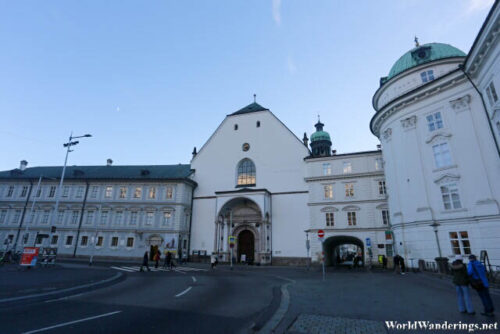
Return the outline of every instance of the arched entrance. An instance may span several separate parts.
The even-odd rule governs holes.
[[[238,257],[237,260],[239,262],[251,263],[250,264],[254,262],[255,242],[254,234],[248,230],[244,230],[239,233],[238,237],[237,250]]]
[[[326,239],[323,245],[325,254],[325,266],[363,266],[365,262],[364,255],[364,244],[360,239],[350,236],[335,236]]]

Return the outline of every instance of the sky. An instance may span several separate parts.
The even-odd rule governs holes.
[[[369,122],[374,113],[371,102],[381,76],[386,76],[397,59],[414,46],[414,37],[418,36],[421,44],[433,42],[449,43],[467,53],[492,5],[493,0],[415,0],[301,1],[297,0],[143,1],[110,0],[106,1],[22,1],[0,0],[0,171],[18,168],[20,160],[28,160],[28,167],[63,165],[65,153],[63,145],[70,135],[92,134],[92,138],[82,138],[69,157],[68,165],[104,165],[109,157],[118,165],[165,164],[190,163],[192,147],[201,147],[227,115],[253,102],[253,94],[257,94],[257,102],[270,110],[301,139],[305,131],[310,137],[319,114],[332,139],[332,148],[342,153],[376,149],[379,140],[369,131]]]

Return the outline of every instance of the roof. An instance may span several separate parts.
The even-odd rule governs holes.
[[[311,142],[319,141],[322,140],[326,140],[331,141],[329,133],[324,131],[317,131],[313,133],[310,138]]]
[[[239,110],[231,114],[230,115],[230,116],[235,115],[237,115],[249,113],[261,111],[268,110],[268,109],[254,102]]]
[[[421,45],[410,50],[400,57],[392,67],[385,81],[390,79],[401,73],[419,65],[441,59],[459,57],[466,57],[466,54],[462,51],[448,44],[440,43],[430,43]]]
[[[193,173],[189,164],[180,164],[176,165],[139,165],[117,166],[66,166],[65,179],[74,179],[78,180],[93,179],[101,179],[106,180],[115,179],[146,180],[176,180],[185,179],[191,181],[188,177]],[[0,179],[37,179],[41,176],[48,178],[60,179],[63,167],[61,166],[52,166],[50,167],[37,167],[27,168],[23,171],[16,169],[0,172]]]

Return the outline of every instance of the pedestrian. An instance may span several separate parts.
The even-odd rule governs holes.
[[[168,251],[166,257],[165,262],[167,266],[171,269],[172,269],[172,256],[171,252]]]
[[[214,254],[212,254],[211,259],[211,269],[215,269],[216,266],[218,261],[217,260],[217,256]]]
[[[140,268],[140,272],[144,271],[143,270],[144,265],[146,267],[148,271],[150,271],[149,264],[149,256],[148,251],[145,251],[143,258],[143,260],[142,264]]]
[[[400,274],[401,273],[400,262],[401,257],[397,254],[396,254],[393,259],[394,263],[395,272],[396,274]]]
[[[406,268],[405,265],[405,261],[403,257],[399,256],[400,257],[400,261],[401,273],[403,275],[405,275]]]
[[[155,264],[155,268],[158,268],[159,263],[160,259],[160,252],[158,249],[155,254],[153,260],[154,258]]]
[[[476,290],[483,304],[484,308],[484,312],[480,314],[487,316],[494,316],[494,308],[493,303],[491,297],[489,293],[489,283],[486,274],[486,270],[483,264],[477,260],[476,255],[470,255],[467,270],[472,288]]]
[[[451,265],[451,269],[453,276],[453,283],[455,286],[457,294],[459,312],[474,315],[475,313],[472,305],[468,286],[470,282],[466,266],[464,265],[462,256],[460,255],[455,256],[455,261]]]
[[[384,255],[383,254],[382,260],[383,268],[386,269],[387,269],[387,257]]]

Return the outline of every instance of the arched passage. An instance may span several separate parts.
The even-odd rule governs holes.
[[[254,263],[255,241],[254,234],[248,230],[242,230],[238,235],[237,251],[238,255],[237,261],[242,263],[242,255],[244,255],[244,262],[249,263]]]
[[[326,239],[323,245],[323,249],[325,253],[325,266],[346,265],[354,265],[356,255],[359,255],[362,262],[358,265],[362,265],[365,263],[364,254],[364,246],[363,242],[359,239],[355,237],[349,236],[334,236]]]

